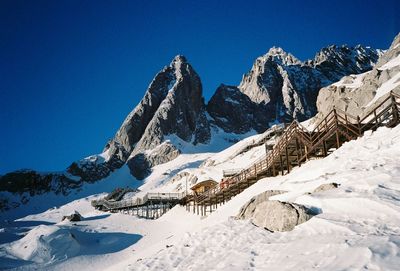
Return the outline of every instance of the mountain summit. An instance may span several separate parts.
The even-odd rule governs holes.
[[[207,142],[210,138],[210,128],[206,117],[204,100],[202,94],[201,80],[184,56],[178,55],[172,60],[171,64],[158,73],[152,81],[141,101],[127,117],[114,137],[107,145],[104,151],[111,159],[117,157],[125,162],[129,158],[128,164],[134,176],[142,178],[147,169],[160,163],[164,163],[176,157],[179,153],[179,149],[169,143],[161,145],[167,135],[174,135],[187,142],[195,144]],[[159,154],[164,154],[161,159]]]
[[[274,123],[281,122],[288,122],[293,119],[306,120],[317,113],[316,102],[319,89],[335,82],[345,75],[356,74],[370,70],[382,54],[382,51],[359,45],[354,47],[333,45],[322,49],[316,55],[314,59],[302,62],[289,53],[278,47],[271,48],[268,53],[256,59],[250,71],[244,75],[238,87],[229,87],[230,91],[223,91],[220,86],[208,104],[210,114],[218,125],[227,131],[239,132],[246,132],[252,129],[261,132]],[[246,102],[246,106],[235,112],[235,116],[231,116],[232,104],[232,95],[242,100],[247,100],[238,93],[234,93],[239,91],[252,101],[252,106]],[[245,122],[238,122],[238,119],[245,119],[256,114],[263,114],[263,116],[257,116],[251,123]],[[220,121],[222,115],[226,115],[224,120]]]

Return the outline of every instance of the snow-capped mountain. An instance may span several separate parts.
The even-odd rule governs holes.
[[[208,107],[209,114],[213,117],[218,125],[229,131],[241,132],[253,129],[259,132],[263,131],[273,123],[280,122],[288,122],[294,119],[304,120],[314,116],[317,111],[316,102],[318,92],[321,88],[337,81],[345,75],[358,74],[370,70],[382,54],[382,51],[359,45],[354,47],[333,45],[322,49],[318,52],[313,60],[301,61],[291,54],[278,47],[273,47],[264,55],[257,58],[249,72],[245,75],[237,88],[220,86],[210,101]],[[232,95],[241,100],[246,100],[242,110],[235,110],[235,114],[230,113],[233,107],[232,100]],[[232,94],[239,91],[246,95],[250,100],[252,105],[238,93]],[[254,114],[258,115],[253,119]]]
[[[73,190],[80,189],[84,183],[91,183],[105,178],[125,165],[129,167],[131,174],[139,180],[145,178],[154,166],[170,161],[182,154],[184,146],[207,146],[211,141],[218,142],[221,148],[242,138],[248,133],[263,132],[274,123],[288,121],[294,118],[303,119],[313,116],[316,111],[315,103],[318,90],[344,75],[362,72],[372,68],[381,52],[365,47],[330,46],[321,50],[316,56],[314,60],[303,62],[279,48],[271,48],[266,55],[257,58],[250,72],[246,74],[238,87],[220,85],[206,107],[202,92],[201,79],[184,56],[178,55],[154,77],[141,101],[126,118],[113,138],[106,145],[102,153],[73,162],[65,171],[53,173],[38,173],[34,171],[15,172],[1,177],[0,190],[22,194],[29,190],[30,195],[42,194],[51,191],[67,195]],[[0,202],[0,209],[11,208],[11,203],[4,199]],[[42,183],[45,179],[46,186],[33,184]]]
[[[164,163],[177,157],[181,151],[172,144],[163,141],[165,136],[173,134],[185,141],[195,144],[206,143],[210,140],[210,128],[206,117],[204,100],[202,94],[202,85],[199,77],[184,56],[178,55],[173,60],[170,65],[166,67],[155,76],[142,100],[128,116],[112,140],[107,145],[104,151],[110,159],[116,158],[127,161],[133,175],[142,179],[146,174],[149,168],[158,164]]]
[[[400,152],[400,125],[393,128],[381,127],[374,131],[366,131],[362,137],[348,142],[325,158],[309,160],[300,167],[294,167],[285,175],[262,178],[221,205],[211,206],[208,215],[201,217],[195,214],[195,205],[189,213],[184,206],[177,205],[160,218],[153,220],[141,219],[130,213],[105,213],[94,209],[90,201],[104,196],[117,186],[135,188],[133,195],[142,197],[149,192],[157,193],[182,192],[203,180],[221,181],[224,170],[246,168],[254,165],[279,138],[284,125],[276,126],[258,135],[240,134],[244,139],[232,144],[240,138],[235,132],[242,133],[250,129],[262,130],[264,121],[269,121],[265,115],[265,103],[254,101],[238,87],[221,85],[205,109],[200,80],[192,68],[182,56],[178,56],[154,78],[141,102],[124,121],[116,135],[106,146],[103,153],[77,161],[66,172],[45,174],[32,171],[21,171],[0,176],[0,207],[9,211],[0,213],[0,269],[34,270],[230,270],[257,269],[291,270],[295,268],[328,270],[349,269],[397,270],[399,263],[400,210],[399,199],[400,169],[398,159]],[[334,106],[352,113],[366,111],[390,90],[400,93],[400,33],[371,71],[358,75],[347,76],[321,90],[318,99],[318,115],[311,121],[315,121]],[[258,200],[264,193],[270,193],[271,200],[298,206],[305,206],[316,211],[311,219],[285,232],[267,230],[248,220],[242,220],[238,214],[249,213],[265,213],[265,209],[242,209]],[[292,66],[299,65],[299,61],[287,53],[275,61]],[[142,182],[133,177],[132,173],[152,167]],[[82,221],[69,221],[62,218],[76,212],[82,215]],[[231,115],[215,105],[221,103],[229,106]],[[230,126],[230,120],[247,124],[240,130],[238,125]],[[285,218],[285,213],[274,212],[276,217]],[[301,64],[310,67],[314,65],[310,62]],[[144,169],[136,168],[143,161]],[[96,178],[107,175],[96,183]],[[282,51],[275,48],[276,55]],[[319,188],[329,186],[327,190]]]

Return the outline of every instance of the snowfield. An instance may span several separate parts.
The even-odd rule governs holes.
[[[364,137],[347,143],[324,159],[310,161],[286,175],[262,179],[205,218],[186,211],[185,207],[177,206],[157,220],[147,220],[120,213],[111,214],[93,210],[89,201],[99,196],[84,197],[57,208],[53,208],[41,213],[27,216],[14,222],[3,223],[0,233],[2,240],[0,247],[0,269],[13,268],[22,270],[222,270],[400,270],[400,125],[392,129],[380,127],[375,133],[367,132]],[[141,191],[173,190],[184,185],[186,178],[171,181],[168,173],[186,171],[195,176],[202,174],[218,179],[223,169],[242,168],[265,153],[261,148],[256,148],[235,157],[231,157],[247,144],[258,138],[254,137],[240,142],[227,150],[216,154],[187,154],[155,169],[143,187]],[[243,205],[254,196],[267,190],[283,190],[289,192],[274,196],[270,199],[294,202],[320,210],[319,214],[289,232],[269,232],[246,221],[234,219]],[[62,216],[72,213],[76,209],[85,219],[79,222],[60,222]],[[312,193],[319,185],[332,182],[340,183],[340,187],[324,192]],[[201,165],[200,160],[213,159],[217,162]],[[8,235],[13,235],[15,242],[3,241]],[[16,235],[24,235],[17,240]]]

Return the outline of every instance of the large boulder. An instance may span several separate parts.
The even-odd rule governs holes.
[[[318,213],[306,207],[298,204],[287,202],[283,202],[275,200],[269,200],[270,196],[282,193],[282,191],[267,191],[251,199],[247,204],[243,206],[237,218],[240,219],[250,220],[255,225],[272,232],[277,231],[283,232],[284,231],[291,231],[296,226],[307,221],[313,216]]]

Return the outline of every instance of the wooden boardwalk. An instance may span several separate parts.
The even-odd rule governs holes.
[[[116,212],[122,212],[141,217],[149,219],[156,219],[162,215],[174,206],[179,203],[181,203],[182,199],[186,196],[186,193],[147,193],[143,198],[137,197],[129,199],[118,201],[107,200],[105,199],[94,200],[91,202],[92,206],[99,210],[105,211]]]
[[[327,157],[333,150],[339,148],[343,143],[361,137],[366,130],[374,130],[382,126],[393,127],[400,123],[400,95],[391,93],[385,98],[362,118],[352,116],[338,109],[334,109],[315,127],[313,131],[309,131],[296,121],[293,121],[286,129],[275,146],[263,157],[249,167],[230,177],[221,185],[214,189],[198,195],[187,195],[184,200],[188,210],[201,215],[206,215],[206,212],[211,212],[218,207],[218,204],[222,204],[262,178],[288,174],[294,167],[299,166],[311,158]]]

